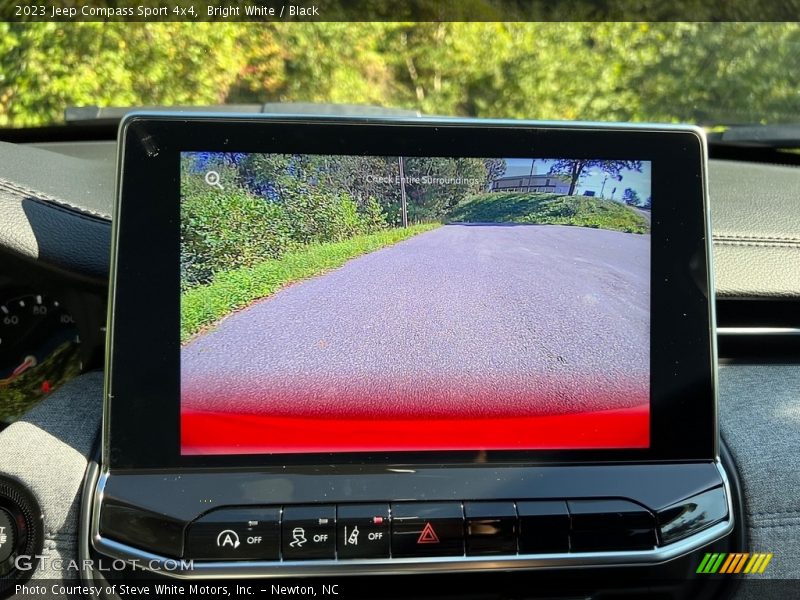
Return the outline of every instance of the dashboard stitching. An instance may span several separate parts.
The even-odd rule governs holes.
[[[800,240],[793,242],[789,241],[783,242],[777,242],[765,241],[761,242],[751,241],[713,240],[715,245],[741,246],[760,247],[772,248],[776,247],[793,248],[800,248]]]
[[[81,213],[81,216],[91,216],[105,221],[109,221],[109,216],[105,214],[87,209],[70,203],[62,199],[17,184],[0,177],[0,187],[7,189],[9,191],[19,194],[29,196],[34,200],[55,204],[57,208],[71,212],[76,212]]]
[[[45,194],[41,194],[33,190],[29,190],[8,182],[0,178],[0,189],[4,189],[20,198],[29,200],[46,207],[66,214],[74,218],[79,218],[94,223],[110,226],[109,218],[103,217],[100,213],[89,212],[85,212],[78,208],[71,208],[70,204],[60,203]]]
[[[714,240],[758,240],[781,241],[800,242],[800,237],[792,236],[778,236],[756,235],[726,234],[725,235],[719,234],[712,236]]]

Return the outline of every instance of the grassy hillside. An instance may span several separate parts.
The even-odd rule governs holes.
[[[549,193],[523,192],[498,192],[471,196],[454,208],[449,215],[450,222],[488,222],[568,225],[606,229],[634,233],[649,233],[649,224],[643,216],[626,205],[613,201],[588,196],[566,196]]]

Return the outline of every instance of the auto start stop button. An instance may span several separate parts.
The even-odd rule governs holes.
[[[187,556],[194,559],[226,559],[241,560],[250,559],[275,560],[279,559],[280,523],[280,510],[276,508],[224,508],[211,511],[190,525],[187,532]]]
[[[14,521],[9,513],[0,507],[0,564],[6,561],[10,558],[16,543],[16,529]]]

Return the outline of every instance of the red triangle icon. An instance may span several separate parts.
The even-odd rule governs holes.
[[[439,539],[435,531],[429,521],[425,526],[420,535],[417,541],[418,544],[422,544],[439,543]]]

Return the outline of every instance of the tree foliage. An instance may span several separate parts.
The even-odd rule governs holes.
[[[800,69],[796,69],[800,46],[800,23],[642,23],[620,22],[568,23],[497,22],[333,23],[56,23],[0,24],[0,125],[35,125],[61,120],[65,107],[79,105],[105,106],[211,104],[226,102],[328,102],[370,104],[414,109],[431,114],[548,119],[683,121],[705,123],[797,121],[800,110]]]
[[[148,25],[132,23],[38,23],[32,24],[0,23],[0,125],[27,126],[61,120],[66,106],[113,106],[210,104],[223,102],[245,63],[237,51],[234,29],[226,24],[159,23]]]
[[[249,267],[302,246],[341,241],[387,228],[400,223],[401,180],[398,157],[222,153],[192,153],[184,156],[181,165],[181,281],[184,289],[212,280],[216,273],[242,267]],[[412,157],[404,159],[408,220],[413,223],[440,220],[455,206],[469,196],[487,191],[491,175],[506,171],[504,159]],[[210,170],[219,174],[218,185],[210,186],[205,177]]]
[[[637,206],[641,205],[641,200],[638,193],[634,189],[630,188],[626,188],[623,193],[622,199],[624,203],[630,206]]]
[[[386,227],[386,216],[374,199],[368,199],[360,205],[345,191],[329,187],[314,177],[314,168],[306,164],[311,157],[285,155],[200,153],[184,157],[181,166],[181,282],[184,290],[199,283],[207,283],[220,271],[253,266],[268,259],[276,258],[302,245],[341,241],[361,234],[370,233]],[[205,175],[210,169],[219,173],[219,188],[206,184]]]
[[[642,161],[634,160],[599,160],[577,159],[560,159],[553,162],[550,169],[550,174],[564,175],[568,177],[570,181],[570,187],[567,195],[573,195],[580,180],[588,173],[590,168],[595,168],[603,172],[613,179],[620,181],[622,180],[622,173],[624,170],[641,172],[642,166]]]

